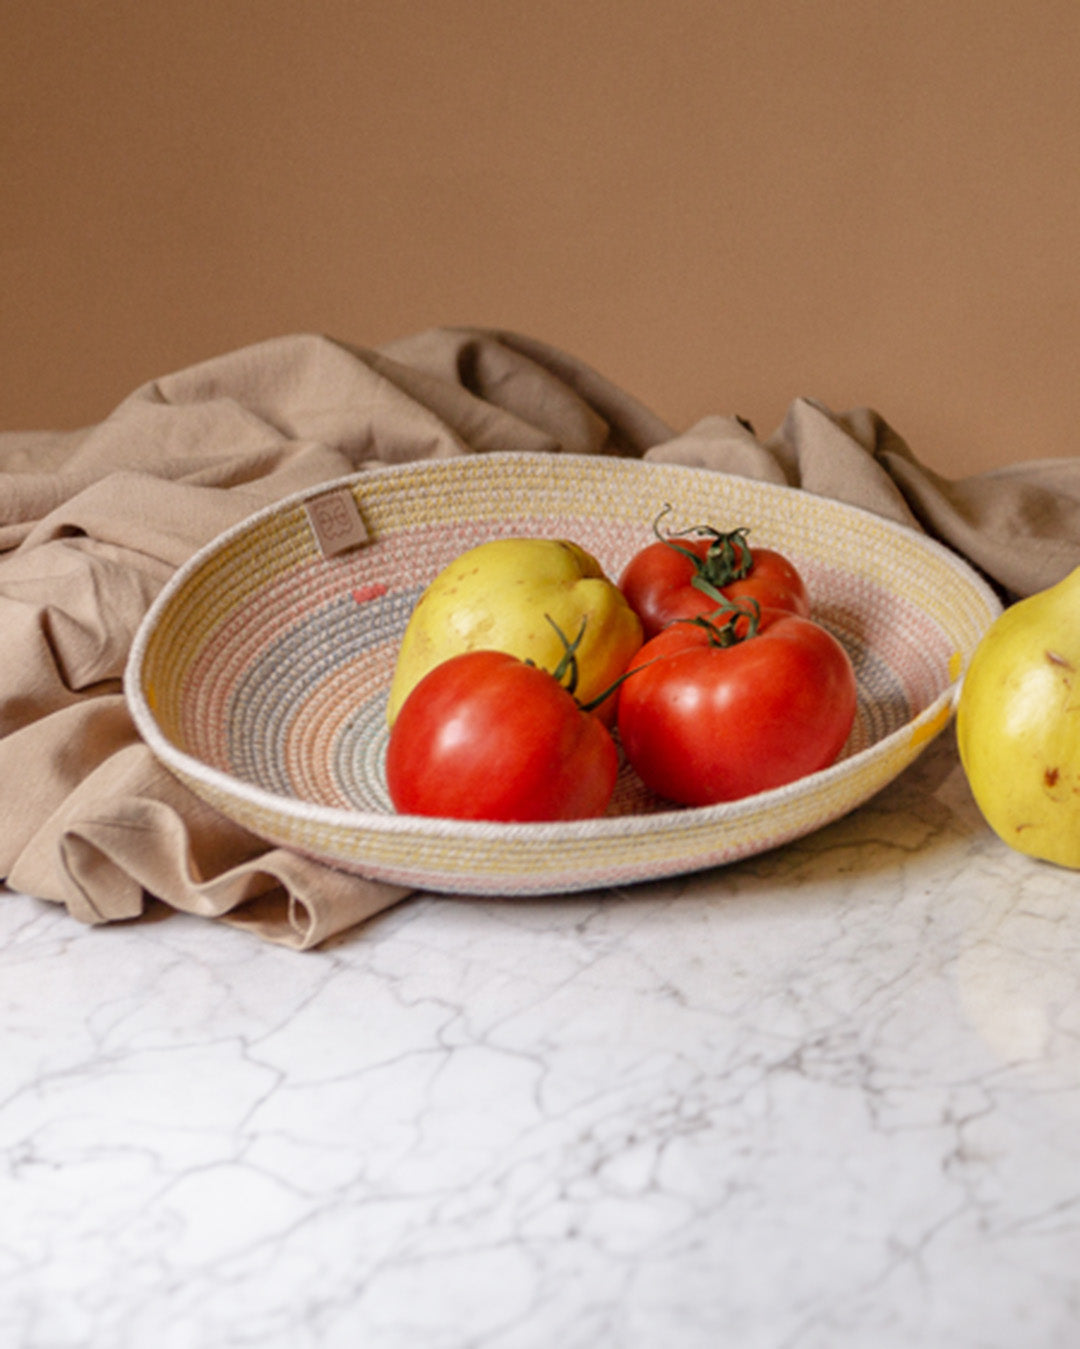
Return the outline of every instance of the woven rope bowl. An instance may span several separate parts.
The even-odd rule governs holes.
[[[136,727],[162,763],[202,798],[257,835],[345,870],[439,892],[518,895],[567,892],[636,882],[728,863],[799,837],[851,811],[901,772],[949,722],[963,668],[1001,606],[990,589],[963,560],[917,532],[826,498],[707,470],[613,458],[525,454],[472,455],[371,469],[264,509],[193,556],[161,593],[136,635],[124,683]],[[553,824],[491,824],[399,815],[389,802],[383,771],[386,699],[401,635],[421,591],[444,566],[468,548],[493,537],[520,536],[569,538],[594,553],[614,580],[634,551],[653,540],[652,522],[667,504],[666,527],[749,527],[751,545],[775,547],[795,561],[810,590],[814,616],[838,637],[854,661],[859,709],[849,741],[835,765],[783,788],[710,808],[675,808],[650,796],[625,764],[608,815],[599,819]],[[312,515],[348,526],[355,502],[368,541],[335,553],[317,540]]]

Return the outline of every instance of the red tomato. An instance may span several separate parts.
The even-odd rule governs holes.
[[[386,777],[391,800],[398,811],[463,819],[503,821],[550,821],[602,815],[612,797],[619,761],[611,734],[598,718],[582,709],[554,675],[501,651],[475,650],[447,659],[424,676],[405,699],[391,730],[386,759]]]
[[[630,673],[619,689],[618,730],[626,757],[650,790],[676,803],[705,806],[781,786],[833,763],[847,739],[856,712],[856,680],[844,647],[823,627],[799,615],[762,610],[757,634],[721,647],[706,627],[692,622],[676,622],[646,643],[630,663]]]
[[[811,610],[807,589],[794,565],[778,552],[763,548],[749,549],[743,529],[726,534],[706,529],[699,538],[664,536],[644,548],[630,560],[619,581],[621,591],[642,622],[646,639],[676,620],[709,615],[718,608],[717,592],[727,599],[753,599],[762,608],[783,609],[808,618]]]

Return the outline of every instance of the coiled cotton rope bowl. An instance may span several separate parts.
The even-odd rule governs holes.
[[[963,560],[919,532],[821,496],[707,470],[618,458],[523,453],[466,455],[370,469],[266,508],[206,546],[173,576],[136,633],[124,687],[137,728],[156,756],[196,794],[256,835],[344,870],[421,889],[449,893],[531,895],[618,886],[733,862],[806,834],[856,808],[905,769],[950,721],[964,665],[1001,606],[992,591]],[[385,787],[386,700],[401,635],[422,589],[458,554],[492,537],[566,537],[594,553],[614,580],[634,552],[653,540],[652,523],[668,503],[665,528],[750,528],[749,543],[785,552],[805,576],[815,616],[843,642],[856,668],[859,712],[839,761],[789,786],[707,808],[677,808],[650,796],[624,764],[610,810],[603,818],[566,823],[494,824],[396,814]],[[359,526],[367,541],[334,551]],[[315,524],[330,524],[320,545]]]

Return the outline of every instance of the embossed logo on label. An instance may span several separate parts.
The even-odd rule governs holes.
[[[362,545],[370,540],[354,497],[347,489],[340,489],[315,498],[305,503],[305,511],[322,554],[329,557]]]

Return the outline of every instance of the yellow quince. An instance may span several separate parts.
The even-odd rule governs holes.
[[[566,654],[566,643],[575,643],[576,697],[584,705],[594,700],[616,681],[643,640],[641,621],[593,555],[577,544],[563,539],[509,538],[489,540],[463,553],[435,577],[419,598],[403,634],[389,696],[387,717],[391,725],[409,693],[426,673],[454,654],[481,649],[500,650],[554,672]],[[609,723],[614,713],[614,698],[602,702],[596,713]]]

